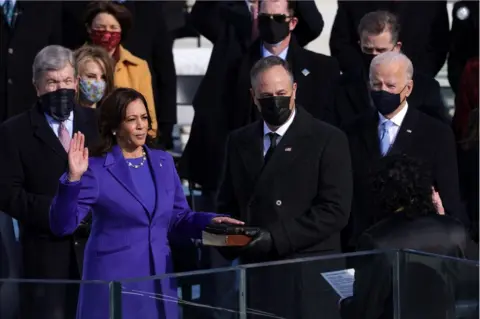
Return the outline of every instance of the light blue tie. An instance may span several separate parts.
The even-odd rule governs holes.
[[[390,140],[389,128],[390,128],[394,125],[392,121],[387,120],[381,124],[380,135],[380,148],[382,156],[385,156],[388,152],[390,148],[391,145]]]
[[[12,0],[5,0],[4,4],[3,5],[3,12],[6,20],[9,26],[12,26],[12,23],[14,11],[14,6]]]

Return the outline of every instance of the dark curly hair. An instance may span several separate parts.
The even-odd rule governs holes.
[[[377,221],[390,216],[394,213],[401,213],[406,215],[407,217],[412,218],[437,213],[432,200],[432,194],[433,180],[431,172],[427,164],[419,160],[403,155],[393,155],[382,158],[373,171],[370,179],[372,192],[372,197],[374,208],[374,219]]]

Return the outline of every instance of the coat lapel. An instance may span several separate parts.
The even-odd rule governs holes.
[[[263,121],[259,121],[254,125],[252,125],[249,134],[246,134],[239,144],[239,150],[240,156],[251,179],[252,183],[256,183],[257,179],[261,172],[263,164]]]
[[[367,149],[367,152],[370,158],[375,158],[380,157],[381,153],[380,154],[380,149],[378,133],[378,112],[372,110],[367,113],[363,119],[361,132],[361,136],[364,143]]]
[[[145,210],[145,212],[149,218],[151,217],[146,206],[145,205],[134,184],[130,174],[129,168],[118,145],[115,145],[110,153],[107,154],[105,162],[105,165],[110,174],[140,203]]]
[[[388,155],[392,155],[396,154],[398,155],[404,153],[409,147],[414,137],[413,132],[414,132],[414,128],[418,118],[418,113],[413,107],[409,107],[404,119],[398,132],[394,142],[391,148],[388,153]]]
[[[44,115],[41,111],[37,104],[30,111],[32,128],[34,128],[34,134],[43,142],[48,146],[59,156],[63,159],[67,161],[67,154],[65,150],[57,137],[49,125],[47,120]]]

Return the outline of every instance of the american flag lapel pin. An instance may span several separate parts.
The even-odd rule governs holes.
[[[286,147],[285,150],[287,152],[291,152],[292,150],[292,148],[290,147]]]
[[[163,166],[162,163],[160,161],[159,165],[162,169]]]
[[[308,76],[310,73],[311,72],[307,69],[303,69],[302,72],[302,73],[304,76]]]
[[[408,133],[412,133],[412,130],[408,129],[405,131]]]

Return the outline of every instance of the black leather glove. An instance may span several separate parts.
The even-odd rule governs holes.
[[[248,258],[257,259],[259,260],[266,259],[270,256],[273,250],[273,241],[270,232],[266,230],[260,230],[253,238],[251,242],[242,249],[242,255],[248,256]]]

